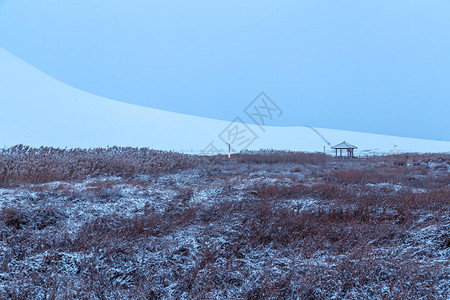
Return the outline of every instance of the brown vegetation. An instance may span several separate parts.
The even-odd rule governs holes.
[[[97,158],[90,151],[63,155],[67,150],[56,150],[64,159],[43,159],[42,167],[51,165],[58,171],[52,176],[65,181],[49,189],[47,185],[34,185],[45,178],[17,170],[9,173],[7,182],[22,183],[8,204],[3,203],[0,215],[0,240],[2,247],[0,297],[13,299],[36,298],[124,299],[359,299],[363,298],[386,299],[445,299],[450,297],[450,274],[448,262],[450,258],[450,198],[449,157],[442,155],[411,155],[400,158],[405,164],[395,164],[397,157],[379,157],[361,160],[337,160],[317,154],[274,152],[242,154],[230,161],[220,157],[187,157],[172,153],[163,153],[153,161],[180,160],[179,164],[159,164],[157,169],[150,161],[143,167],[132,161],[132,153],[146,153],[140,162],[160,154],[137,149],[126,151],[122,148],[115,157]],[[98,176],[76,189],[73,181],[87,178],[90,172],[80,171],[70,177],[66,172],[66,158],[90,156],[82,166],[91,167],[96,161]],[[135,209],[119,205],[128,198],[146,202],[145,206]],[[14,156],[22,163],[29,154],[9,156],[9,164],[15,164]],[[33,164],[40,165],[36,148],[31,150]],[[104,207],[104,211],[91,212],[92,205]],[[97,155],[108,153],[113,150],[96,150]],[[126,165],[129,171],[120,171],[119,165]],[[117,201],[119,209],[109,209]],[[148,177],[133,178],[143,174],[152,174]],[[27,190],[38,194],[28,197]],[[80,209],[88,216],[79,217]]]
[[[168,172],[174,172],[191,168],[201,163],[202,159],[183,154],[153,150],[145,148],[127,148],[113,147],[105,149],[60,149],[44,147],[38,149],[20,145],[0,151],[0,184],[6,184],[43,183],[55,181],[66,181],[81,180],[103,176],[114,176],[129,177],[144,174],[158,174]]]

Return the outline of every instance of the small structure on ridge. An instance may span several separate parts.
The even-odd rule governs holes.
[[[344,141],[344,142],[341,143],[331,148],[336,150],[336,157],[340,157],[353,158],[354,156],[354,149],[357,149],[357,147],[350,144]],[[346,155],[343,154],[343,150],[346,150]],[[339,156],[338,153],[338,149],[339,151]]]

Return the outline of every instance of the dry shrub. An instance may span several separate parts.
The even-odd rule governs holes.
[[[27,208],[18,206],[4,206],[0,214],[0,220],[3,221],[6,226],[12,227],[16,229],[22,229],[25,227],[34,228],[32,229],[42,230],[49,226],[55,226],[59,220],[64,217],[64,214],[58,209],[53,206],[48,206],[33,208]]]
[[[24,227],[29,221],[28,216],[28,212],[24,210],[24,209],[20,207],[6,206],[7,207],[3,207],[0,216],[1,221],[5,223],[6,226],[13,227],[16,229],[20,229]]]
[[[122,182],[110,180],[100,180],[102,181],[97,181],[89,182],[86,186],[87,191],[99,191],[101,190],[110,188],[122,183]]]
[[[109,247],[122,241],[128,241],[132,240],[136,241],[151,236],[157,236],[166,235],[170,232],[174,231],[196,219],[197,211],[195,207],[178,207],[175,209],[169,209],[165,212],[160,212],[148,211],[142,214],[127,218],[116,215],[110,215],[96,218],[89,222],[85,223],[79,232],[76,239],[76,243],[80,249],[86,249],[96,248],[103,246]]]
[[[429,162],[435,161],[436,162],[443,162],[450,161],[450,153],[429,153],[425,154],[415,153],[404,153],[396,155],[381,155],[371,156],[370,159],[371,161],[379,163],[380,162],[388,163],[393,166],[396,161],[398,165],[406,165],[406,163]],[[404,162],[404,164],[399,164],[399,162]]]
[[[283,163],[287,163],[306,164],[304,163],[312,164],[325,163],[333,160],[332,157],[322,153],[313,153],[299,152],[287,151],[265,150],[261,150],[259,151],[247,151],[236,154],[233,155],[233,160],[240,162],[246,163],[267,164]]]
[[[431,209],[437,211],[443,209],[447,210],[450,206],[450,187],[446,187],[437,189],[430,190],[425,193],[415,193],[411,191],[402,191],[395,195],[384,199],[385,202],[405,209],[410,211],[422,209]]]
[[[107,176],[115,176],[130,177],[140,174],[156,174],[179,171],[201,165],[207,159],[176,153],[153,150],[146,148],[125,148],[115,147],[104,149],[99,148],[93,149],[61,149],[44,147],[34,148],[21,145],[0,151],[0,184],[19,184],[32,183],[36,184],[57,181],[83,180],[90,177]]]
[[[33,216],[33,224],[36,229],[41,230],[49,226],[53,226],[57,224],[58,221],[64,217],[64,214],[58,209],[53,206],[47,206],[43,207],[40,207],[36,209],[32,212]]]
[[[176,199],[182,201],[183,204],[185,204],[191,200],[194,194],[194,189],[190,187],[187,187],[179,189]]]
[[[331,181],[336,181],[342,183],[355,184],[378,183],[385,182],[390,179],[389,176],[380,174],[372,170],[356,170],[354,169],[352,170],[334,171],[327,174],[327,179]]]
[[[322,181],[318,181],[311,185],[297,184],[292,185],[268,184],[256,184],[249,192],[260,199],[272,200],[281,199],[293,199],[303,197],[312,197],[324,200],[330,200],[339,199],[344,200],[356,196],[358,190],[330,182]]]
[[[375,207],[369,207],[362,205],[348,208],[338,206],[314,212],[306,211],[297,212],[289,208],[276,206],[273,202],[263,200],[249,202],[244,208],[245,215],[244,222],[245,226],[239,239],[240,244],[248,244],[253,247],[271,245],[276,247],[299,246],[298,250],[308,255],[320,249],[330,251],[334,253],[341,254],[354,248],[362,247],[371,239],[378,239],[383,233],[374,231],[373,227],[392,221],[381,214],[377,214]]]

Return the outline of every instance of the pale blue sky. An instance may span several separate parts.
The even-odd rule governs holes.
[[[178,112],[227,120],[233,120],[263,90],[284,110],[284,115],[273,124],[283,126],[306,125],[450,141],[450,1],[377,0],[373,1],[348,0],[274,1],[205,1],[97,0],[0,0],[0,46],[61,81],[90,92],[123,101]]]

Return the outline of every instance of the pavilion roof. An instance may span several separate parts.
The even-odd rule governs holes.
[[[348,143],[344,141],[344,142],[341,143],[337,145],[332,147],[332,149],[357,149],[357,147]]]

